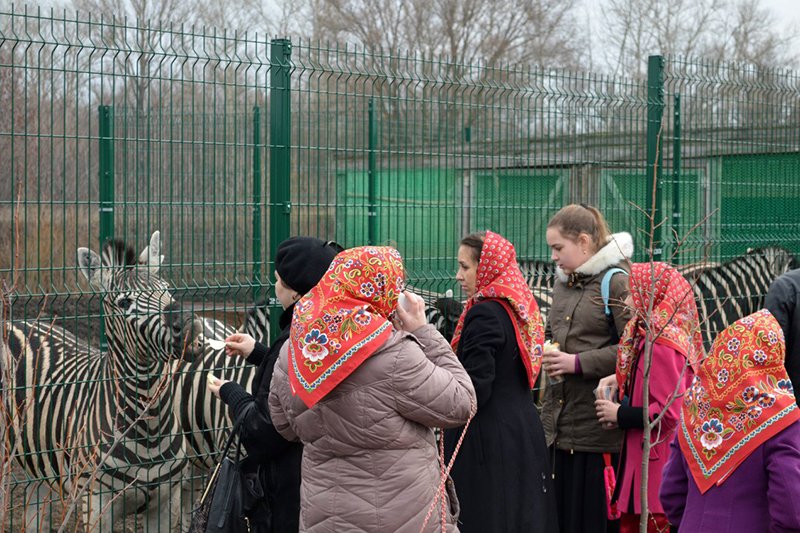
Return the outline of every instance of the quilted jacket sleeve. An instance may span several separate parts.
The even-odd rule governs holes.
[[[476,401],[475,391],[469,377],[447,342],[432,325],[428,324],[412,333],[420,341],[421,347],[410,339],[405,341],[396,358],[391,373],[391,383],[395,394],[397,411],[404,417],[429,427],[440,427],[444,428],[457,427],[465,424],[473,412]]]

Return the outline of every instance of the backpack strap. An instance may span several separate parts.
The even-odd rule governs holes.
[[[610,288],[610,281],[614,274],[621,273],[627,276],[628,272],[623,269],[618,267],[614,267],[607,270],[601,281],[601,295],[604,306],[604,312],[608,323],[609,329],[612,339],[616,340],[612,343],[616,345],[619,341],[619,335],[616,328],[611,310],[609,306]]]

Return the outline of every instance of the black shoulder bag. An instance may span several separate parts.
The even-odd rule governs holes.
[[[236,421],[222,453],[220,461],[213,472],[203,492],[198,505],[192,512],[189,533],[244,533],[250,531],[250,524],[246,514],[257,500],[264,497],[259,482],[244,474],[242,467],[244,461],[241,455],[241,430],[243,421],[253,404],[249,406]],[[235,440],[236,451],[233,457],[228,456]]]

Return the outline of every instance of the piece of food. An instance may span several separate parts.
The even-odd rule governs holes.
[[[225,341],[216,339],[207,339],[207,343],[212,349],[217,350],[223,349],[226,345]]]
[[[546,340],[544,343],[543,347],[543,351],[546,352],[552,351],[561,349],[560,348],[560,346],[558,342],[551,342],[550,340]]]

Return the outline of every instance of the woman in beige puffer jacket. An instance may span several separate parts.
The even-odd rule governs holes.
[[[419,532],[434,500],[441,477],[433,427],[461,427],[469,418],[475,406],[475,394],[471,381],[444,338],[432,326],[425,323],[423,302],[414,300],[409,312],[396,305],[404,274],[398,252],[390,248],[366,247],[347,250],[338,255],[320,284],[299,302],[294,315],[291,340],[284,345],[274,372],[269,402],[274,426],[285,438],[303,442],[300,532]],[[456,531],[457,503],[452,490],[448,490],[445,531]],[[424,531],[440,531],[441,508],[437,505]],[[357,331],[351,336],[343,331],[366,322],[373,331]],[[398,320],[393,325],[386,320],[396,307]],[[333,385],[324,385],[326,379],[334,379]],[[370,341],[379,338],[370,351]]]

